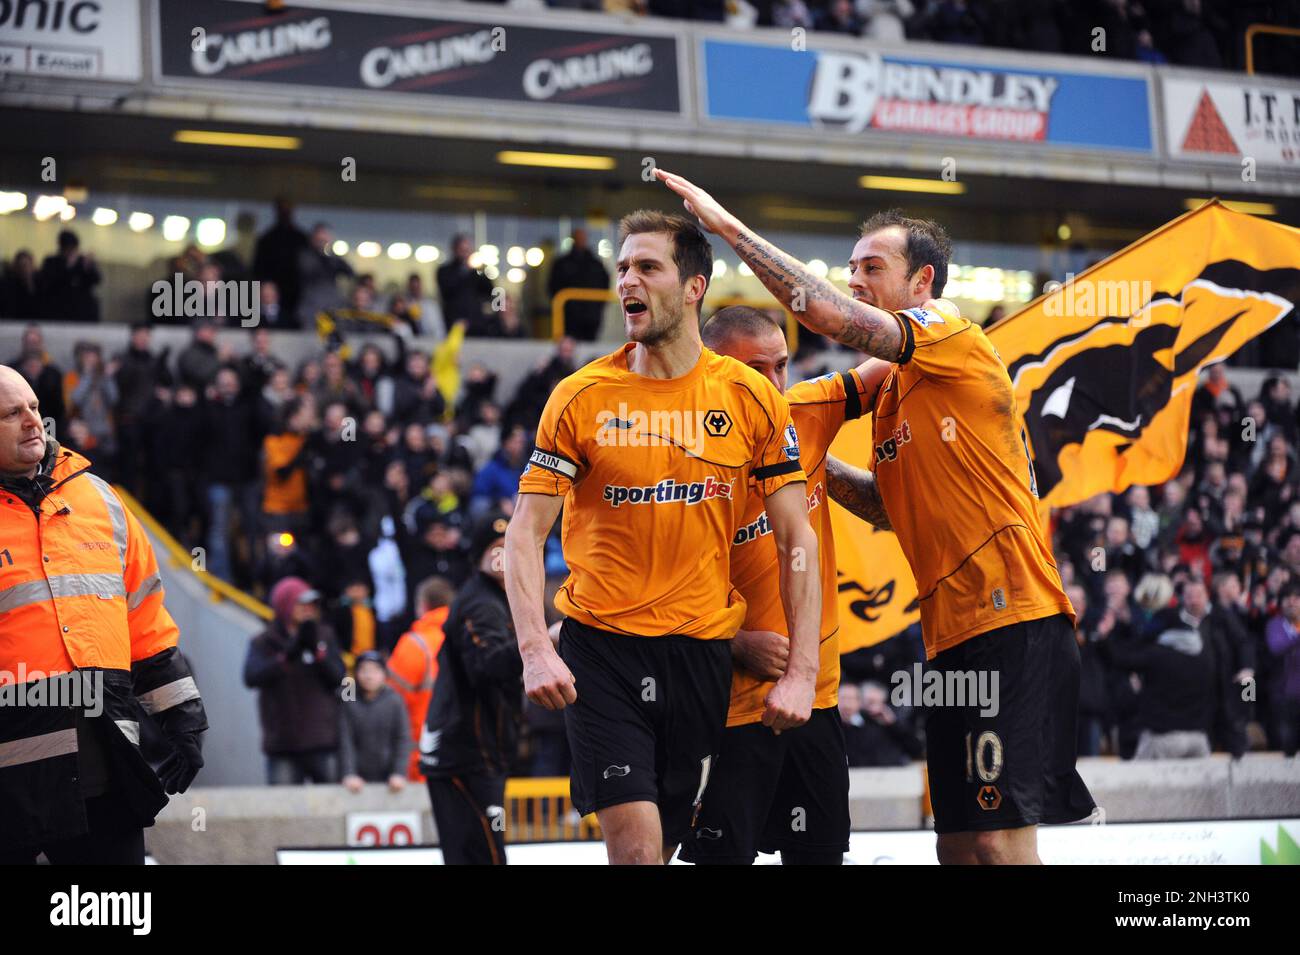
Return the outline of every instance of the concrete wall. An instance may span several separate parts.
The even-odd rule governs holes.
[[[274,863],[276,847],[344,845],[348,812],[420,811],[425,843],[436,843],[436,831],[429,813],[427,791],[419,785],[394,795],[381,785],[370,785],[360,794],[350,794],[341,786],[201,788],[174,798],[145,837],[149,851],[162,863]],[[1252,754],[1233,764],[1225,756],[1196,760],[1139,763],[1100,758],[1079,760],[1079,769],[1110,822],[1162,821],[1300,816],[1300,761],[1275,754]],[[921,813],[922,777],[920,764],[904,767],[850,771],[850,813],[854,830],[921,829],[925,823]]]

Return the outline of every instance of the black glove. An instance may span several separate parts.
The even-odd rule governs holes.
[[[300,623],[295,644],[297,651],[315,654],[319,640],[319,634],[315,620],[306,620]]]
[[[185,792],[189,787],[204,764],[198,733],[184,733],[169,739],[175,750],[159,766],[158,775],[165,792],[170,795]]]

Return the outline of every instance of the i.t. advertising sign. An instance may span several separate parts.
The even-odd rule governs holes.
[[[989,66],[982,61],[933,60],[866,50],[793,50],[787,47],[708,39],[701,43],[705,79],[703,111],[709,119],[812,128],[845,138],[885,134],[1044,144],[1054,146],[1150,153],[1153,148],[1148,82],[1144,77]]]

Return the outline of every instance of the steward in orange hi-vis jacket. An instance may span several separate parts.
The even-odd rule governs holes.
[[[0,863],[30,862],[43,850],[52,863],[143,863],[143,832],[167,801],[166,793],[184,792],[203,764],[198,735],[208,727],[203,704],[188,666],[177,650],[178,627],[165,608],[157,562],[143,530],[108,484],[90,472],[89,461],[44,436],[37,399],[23,377],[0,365]],[[141,712],[151,715],[174,750],[155,773],[139,750]]]

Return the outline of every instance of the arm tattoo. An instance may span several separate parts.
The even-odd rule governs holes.
[[[741,232],[734,243],[735,250],[770,292],[795,313],[804,325],[849,347],[887,361],[896,361],[901,354],[903,343],[897,323],[889,313],[846,296],[828,281],[813,274],[805,265],[756,235]],[[803,307],[795,309],[792,304],[802,291]]]
[[[831,499],[856,516],[882,530],[893,530],[887,514],[873,473],[847,464],[833,457],[827,457],[827,484]]]

